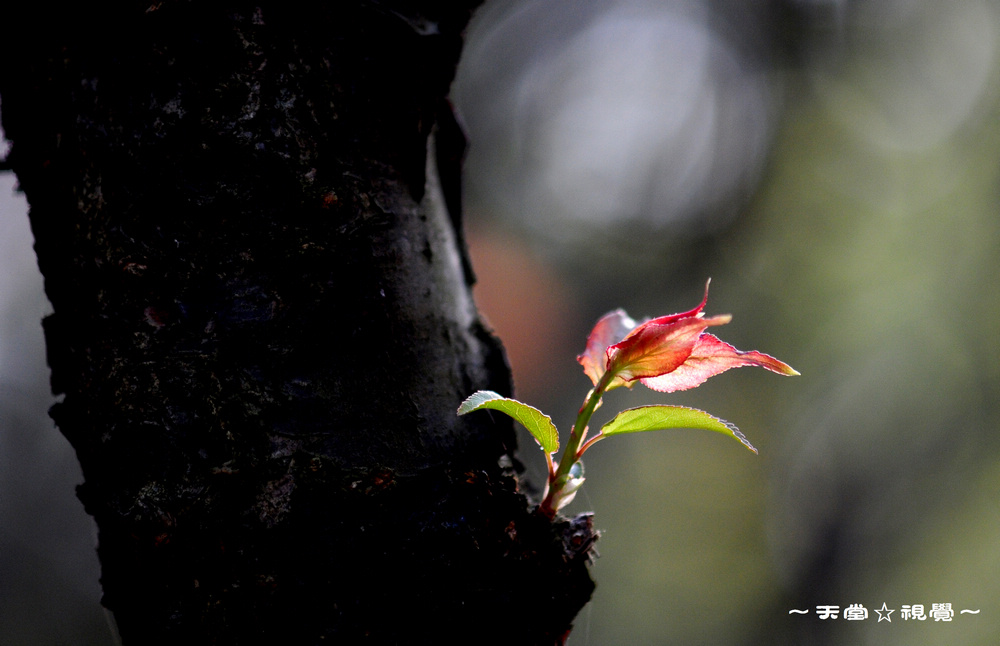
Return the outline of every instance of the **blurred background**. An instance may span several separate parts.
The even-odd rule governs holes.
[[[742,349],[759,349],[792,364],[803,376],[790,379],[752,368],[727,372],[695,390],[665,395],[640,388],[610,393],[596,423],[627,407],[656,402],[696,406],[737,424],[761,452],[757,457],[718,433],[678,431],[627,436],[598,444],[586,455],[587,484],[567,512],[594,511],[603,534],[593,572],[599,588],[577,621],[570,644],[995,644],[1000,630],[1000,440],[996,422],[1000,400],[1000,4],[983,0],[949,4],[927,0],[659,0],[488,0],[473,20],[453,96],[472,140],[466,167],[467,231],[478,279],[476,299],[507,347],[519,398],[546,411],[566,433],[590,384],[574,360],[599,315],[622,306],[636,319],[691,309],[712,277],[707,313],[734,315],[718,335]],[[93,531],[72,489],[81,479],[71,450],[46,417],[50,397],[39,320],[47,307],[32,256],[24,202],[3,173],[0,197],[0,644],[112,644],[100,606]],[[952,622],[902,620],[902,605],[952,603]],[[525,433],[520,444],[529,489],[543,483],[543,456]],[[814,606],[863,604],[871,614],[866,621],[819,620]],[[878,623],[882,603],[896,612]]]

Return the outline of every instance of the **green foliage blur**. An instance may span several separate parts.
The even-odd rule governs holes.
[[[589,482],[567,513],[593,509],[603,534],[594,571],[598,591],[578,620],[570,644],[994,644],[1000,631],[1000,438],[997,433],[1000,396],[1000,65],[1000,7],[987,3],[910,2],[771,3],[782,11],[729,20],[733,3],[710,3],[699,15],[639,2],[610,3],[581,16],[562,3],[519,2],[517,9],[487,6],[475,24],[454,94],[469,128],[468,218],[480,305],[508,346],[519,398],[548,412],[560,428],[567,428],[589,384],[575,360],[595,319],[620,306],[637,317],[682,311],[697,302],[705,277],[713,278],[706,315],[732,313],[725,340],[782,358],[803,373],[793,381],[754,370],[733,370],[692,391],[663,395],[637,391],[609,393],[606,410],[657,402],[698,407],[735,423],[760,450],[758,458],[715,433],[683,431],[636,435],[597,445],[585,458]],[[646,29],[676,42],[698,32],[709,41],[707,56],[659,50]],[[902,605],[952,603],[952,622],[902,620]],[[859,604],[871,613],[866,621],[819,620],[814,606]],[[530,485],[543,482],[543,458],[527,435],[520,443]],[[659,75],[649,59],[613,61],[636,42],[651,43],[647,58],[662,58]],[[728,52],[741,65],[714,72],[711,61],[694,84],[684,74]],[[707,106],[715,110],[709,137],[692,140]],[[661,183],[687,192],[683,202],[657,192]],[[884,603],[896,612],[880,623],[874,610]],[[677,119],[687,125],[663,135]]]

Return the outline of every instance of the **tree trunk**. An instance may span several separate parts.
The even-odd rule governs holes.
[[[445,99],[461,47],[461,33],[476,3],[353,1],[296,9],[288,1],[255,5],[148,1],[25,6],[0,10],[6,29],[0,67],[3,125],[12,144],[9,160],[28,199],[39,262],[54,311],[44,322],[54,392],[66,395],[51,414],[78,454],[85,478],[78,495],[97,522],[104,598],[128,644],[371,643],[558,643],[593,590],[586,563],[593,534],[588,517],[551,523],[532,511],[511,470],[514,433],[505,416],[454,415],[460,401],[477,389],[511,390],[502,350],[476,316],[458,223],[462,137]]]

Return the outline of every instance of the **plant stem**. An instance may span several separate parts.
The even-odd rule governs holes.
[[[555,472],[550,467],[547,493],[539,509],[550,518],[554,518],[562,497],[562,490],[565,485],[572,466],[579,460],[580,448],[586,438],[589,422],[603,395],[616,373],[606,371],[594,388],[588,395],[579,411],[574,425]]]

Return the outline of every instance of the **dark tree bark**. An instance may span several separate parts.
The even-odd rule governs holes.
[[[3,125],[12,144],[9,160],[28,199],[37,255],[55,313],[44,320],[53,390],[64,395],[51,414],[78,454],[86,478],[77,493],[98,524],[104,603],[115,615],[124,644],[375,643],[557,643],[593,590],[586,563],[593,532],[588,518],[552,523],[532,512],[510,469],[515,436],[504,416],[455,416],[459,401],[481,387],[509,393],[509,376],[499,343],[483,328],[472,305],[458,222],[461,135],[445,99],[475,2],[332,2],[323,8],[276,1],[251,5],[147,0],[5,8],[0,73]]]

